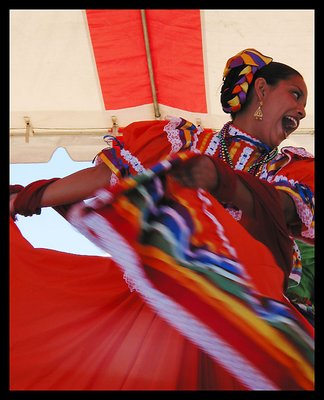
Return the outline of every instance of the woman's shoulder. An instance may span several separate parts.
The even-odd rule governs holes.
[[[111,143],[110,147],[103,150],[99,155],[101,159],[105,158],[110,159],[105,163],[110,166],[111,162],[120,170],[116,164],[128,165],[131,174],[140,172],[144,169],[149,168],[156,163],[174,153],[184,150],[188,150],[194,147],[200,131],[193,123],[181,117],[168,117],[163,120],[157,120],[135,121],[123,128],[119,128],[119,136],[113,137],[107,134]]]

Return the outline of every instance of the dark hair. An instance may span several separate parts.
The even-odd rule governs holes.
[[[232,119],[248,105],[252,96],[254,83],[256,79],[260,77],[264,78],[269,85],[273,86],[277,85],[280,81],[289,79],[291,77],[297,75],[302,76],[297,70],[285,64],[278,62],[274,62],[272,61],[255,72],[252,80],[248,86],[248,91],[239,97],[241,105],[241,109],[236,112],[230,112]],[[238,84],[240,77],[240,72],[247,66],[243,65],[231,70],[224,81],[221,90],[221,94],[220,98],[223,109],[228,107],[228,101],[234,97],[233,92],[234,89]]]

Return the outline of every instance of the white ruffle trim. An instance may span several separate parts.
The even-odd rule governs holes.
[[[163,130],[167,133],[167,138],[171,145],[171,154],[173,153],[177,153],[182,147],[183,146],[182,142],[180,138],[179,131],[177,128],[182,121],[182,119],[177,117],[171,117],[171,118],[168,123],[169,124],[166,124]]]
[[[145,172],[145,168],[144,168],[139,160],[128,151],[129,150],[122,149],[120,153],[125,160],[132,166],[137,173],[141,173]]]

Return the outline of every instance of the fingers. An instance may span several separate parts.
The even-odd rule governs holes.
[[[208,157],[202,156],[203,157],[198,157],[188,161],[173,171],[172,174],[182,185],[193,188],[201,188],[208,191],[212,191],[216,187],[217,181],[217,173],[214,164]]]
[[[183,185],[189,187],[196,187],[196,182],[192,175],[192,169],[190,166],[184,167],[186,166],[183,166],[172,173],[173,177],[177,180]]]

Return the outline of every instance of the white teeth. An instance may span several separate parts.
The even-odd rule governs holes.
[[[283,129],[285,138],[287,138],[290,133],[297,129],[297,128],[299,124],[299,119],[292,116],[287,115],[285,116],[284,117],[282,122],[283,124]]]
[[[291,127],[296,128],[298,126],[298,122],[295,118],[290,116],[286,116],[285,118],[289,119],[293,124],[294,126]]]

